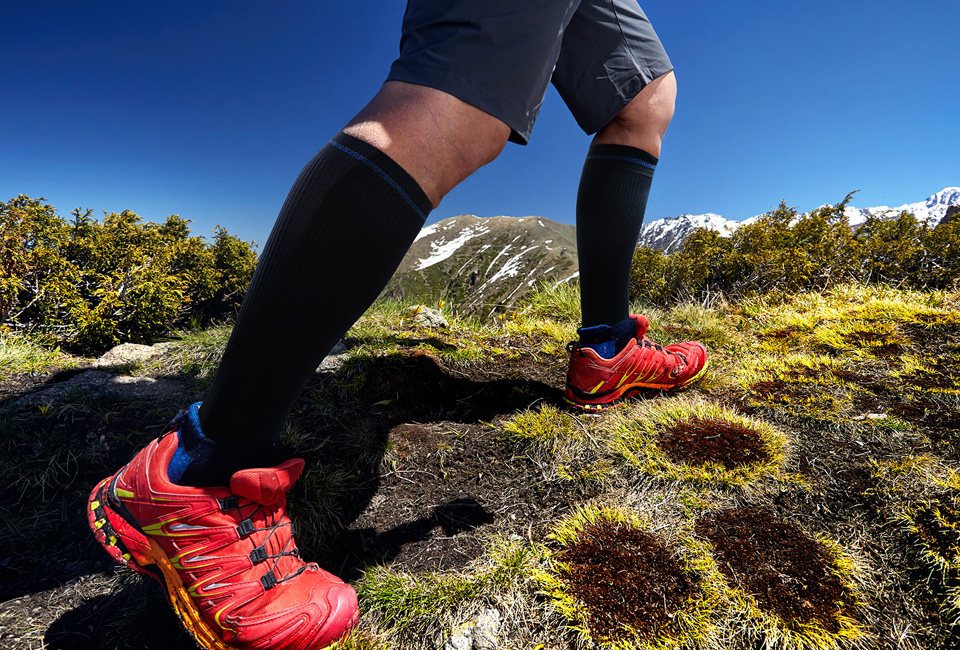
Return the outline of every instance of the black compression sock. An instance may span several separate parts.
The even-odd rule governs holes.
[[[582,326],[611,325],[624,321],[629,315],[629,276],[633,255],[643,220],[648,196],[658,159],[642,150],[623,145],[593,145],[589,149],[581,177],[576,207],[577,237],[581,293]]]
[[[298,396],[324,356],[377,297],[401,261],[432,207],[430,200],[411,176],[383,152],[356,138],[340,133],[322,148],[302,172],[287,197],[265,247],[215,377],[200,408],[199,419],[205,435],[215,441],[246,444],[275,442]]]

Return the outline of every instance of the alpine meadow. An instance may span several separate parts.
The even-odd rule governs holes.
[[[648,393],[600,415],[570,410],[561,398],[571,342],[580,323],[575,230],[547,219],[460,216],[426,227],[384,293],[318,367],[288,421],[281,445],[308,463],[289,500],[301,554],[352,583],[360,597],[361,624],[334,647],[342,649],[810,650],[960,648],[960,222],[954,202],[934,219],[912,210],[854,210],[852,194],[805,214],[785,204],[735,227],[693,228],[668,244],[664,223],[635,249],[631,279],[632,312],[649,316],[653,341],[700,340],[712,359],[704,378],[684,391]],[[115,566],[89,533],[85,512],[91,487],[159,433],[171,414],[204,396],[258,259],[253,247],[220,227],[209,242],[177,215],[155,225],[128,211],[95,216],[79,209],[66,219],[44,200],[21,195],[0,205],[0,644],[6,648],[194,648],[154,582]]]

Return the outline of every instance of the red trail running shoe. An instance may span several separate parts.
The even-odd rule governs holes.
[[[358,621],[357,596],[352,588],[314,563],[304,563],[295,544],[291,521],[285,513],[285,494],[300,475],[305,461],[293,458],[274,468],[245,469],[232,475],[229,487],[200,488],[175,485],[168,480],[167,469],[178,443],[176,420],[172,431],[149,444],[115,475],[101,481],[91,493],[87,516],[96,539],[117,562],[160,582],[173,609],[201,647],[211,650],[315,650],[332,644]]]
[[[634,394],[648,390],[667,390],[685,387],[701,377],[708,365],[706,348],[700,343],[693,341],[663,346],[655,344],[645,336],[650,323],[644,315],[630,315],[636,324],[636,335],[620,352],[610,359],[603,358],[592,349],[574,342],[567,345],[571,356],[563,399],[576,408],[591,411],[599,411],[616,405]]]

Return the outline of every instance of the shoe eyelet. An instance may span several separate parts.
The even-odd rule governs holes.
[[[249,555],[251,562],[255,565],[261,563],[267,559],[267,553],[265,547],[261,546],[257,546]]]
[[[269,590],[276,586],[279,582],[276,577],[272,569],[260,579],[261,584],[265,590]]]
[[[245,537],[253,533],[255,529],[250,518],[243,520],[237,528],[238,535],[241,537]]]

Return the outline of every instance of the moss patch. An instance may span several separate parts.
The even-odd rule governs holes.
[[[700,418],[694,417],[687,421],[679,422],[665,430],[660,436],[659,445],[666,455],[674,462],[684,462],[694,464],[717,463],[730,470],[750,464],[767,462],[771,459],[758,431],[741,423],[709,418]]]
[[[654,477],[695,485],[710,485],[727,488],[744,486],[764,476],[785,478],[780,471],[787,453],[788,438],[768,424],[739,414],[723,406],[690,396],[681,396],[675,399],[644,403],[617,415],[606,433],[610,450],[633,466]]]
[[[573,596],[582,601],[588,613],[589,627],[599,638],[624,639],[634,636],[651,639],[668,631],[675,614],[695,591],[697,578],[684,572],[680,563],[662,541],[652,535],[626,523],[605,521],[592,524],[582,531],[572,545],[559,555],[565,567],[559,572]]]
[[[831,556],[821,543],[808,537],[795,524],[777,519],[767,511],[749,506],[712,513],[700,519],[695,531],[709,540],[713,545],[720,570],[729,580],[751,595],[763,609],[774,614],[792,630],[813,623],[827,632],[836,633],[841,631],[840,617],[853,615],[855,597],[838,576]]]

